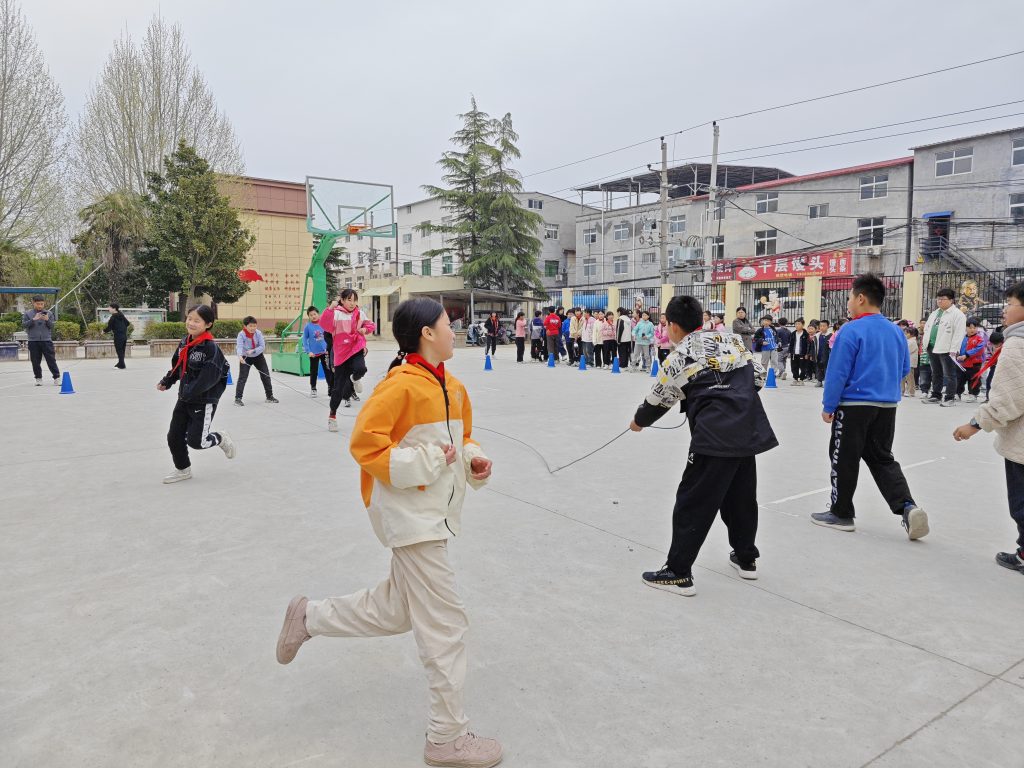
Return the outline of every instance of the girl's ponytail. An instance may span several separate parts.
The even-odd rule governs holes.
[[[398,343],[399,351],[389,367],[388,371],[402,364],[406,355],[418,352],[423,327],[433,327],[445,311],[440,303],[430,298],[422,297],[403,301],[397,307],[392,320],[392,331]]]
[[[400,350],[389,366],[388,371],[402,364],[407,353],[404,351]]]

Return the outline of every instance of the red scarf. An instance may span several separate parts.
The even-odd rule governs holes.
[[[207,340],[213,340],[213,337],[209,331],[205,331],[197,337],[186,343],[179,352],[177,361],[171,371],[172,376],[179,366],[181,366],[181,376],[183,379],[187,369],[187,364],[188,354],[190,349]]]
[[[999,357],[1003,347],[1001,345],[994,353],[992,357],[986,362],[974,376],[972,379],[972,383],[976,383],[980,381],[982,374],[987,370],[995,366]]]
[[[445,380],[445,373],[444,364],[442,361],[436,368],[417,353],[413,353],[406,356],[406,362],[409,364],[418,364],[425,368],[443,383]]]
[[[254,350],[256,346],[255,339],[255,332],[251,333],[243,327],[243,332],[250,341]]]

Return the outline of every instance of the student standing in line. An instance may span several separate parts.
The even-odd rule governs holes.
[[[652,359],[651,350],[654,339],[654,327],[650,320],[649,312],[643,311],[640,316],[640,320],[633,329],[633,339],[636,350],[635,355],[638,361],[640,370],[650,371],[652,367],[651,361]]]
[[[556,361],[560,356],[560,351],[559,347],[562,327],[562,319],[557,313],[555,308],[551,307],[544,321],[544,325],[546,342],[547,353],[549,358],[553,356]]]
[[[454,335],[443,307],[431,298],[404,300],[394,313],[393,328],[400,349],[384,380],[373,392],[357,418],[349,449],[361,469],[362,498],[379,541],[392,552],[390,575],[376,586],[342,597],[312,600],[300,595],[289,603],[277,646],[277,661],[290,664],[303,644],[315,636],[368,638],[413,633],[430,686],[430,709],[423,759],[431,766],[490,768],[501,761],[502,749],[497,740],[479,737],[470,732],[464,705],[468,619],[448,553],[448,539],[459,533],[466,486],[480,488],[491,474],[492,464],[472,437],[472,409],[466,388],[443,366],[454,355]]]
[[[819,330],[820,324],[818,320],[814,319],[808,325],[808,341],[807,352],[804,362],[805,367],[804,372],[804,377],[805,381],[813,381],[816,387],[820,384],[817,380],[817,361],[820,338]]]
[[[804,320],[801,316],[794,321],[794,331],[790,334],[789,349],[790,364],[793,375],[792,386],[803,386],[807,351],[809,344],[809,335],[804,328]]]
[[[317,397],[317,384],[319,369],[323,369],[328,390],[328,396],[330,396],[333,384],[333,371],[328,361],[328,350],[324,330],[319,324],[320,315],[318,310],[315,306],[307,307],[307,323],[303,329],[302,348],[310,358],[310,397]]]
[[[531,358],[535,361],[543,361],[544,357],[545,338],[544,333],[544,322],[541,310],[535,310],[533,319],[530,325],[531,341]]]
[[[914,397],[916,393],[916,386],[917,370],[919,366],[920,352],[917,329],[907,326],[903,331],[907,339],[910,368],[910,372],[904,378],[902,384],[902,392],[904,397]]]
[[[676,296],[666,306],[670,339],[676,346],[659,372],[658,380],[630,423],[630,429],[638,433],[682,402],[691,432],[684,472],[676,494],[672,520],[673,532],[665,567],[657,571],[642,573],[643,582],[648,586],[684,596],[696,595],[691,569],[717,514],[721,513],[733,549],[728,559],[742,579],[756,579],[759,551],[755,543],[758,519],[756,456],[778,445],[757,392],[764,384],[763,372],[737,334],[701,334],[701,305],[691,296]]]
[[[111,313],[103,332],[112,334],[116,353],[119,361],[114,367],[122,370],[126,368],[125,357],[130,323],[126,316],[120,311],[119,304],[111,303],[108,308]]]
[[[747,318],[746,307],[740,306],[736,311],[736,316],[732,323],[732,333],[740,335],[748,351],[753,351],[753,338],[755,331],[753,327]]]
[[[954,305],[955,293],[951,288],[941,288],[936,295],[936,308],[929,317],[923,331],[922,343],[928,353],[932,372],[932,386],[930,396],[921,402],[951,407],[955,402],[957,379],[957,368],[951,356],[957,354],[966,333],[966,316]]]
[[[975,379],[984,362],[987,340],[980,328],[981,323],[978,319],[971,317],[966,322],[966,330],[957,359],[964,370],[957,369],[957,396],[962,397],[966,387],[967,394],[963,402],[976,402],[980,389],[981,381]]]
[[[761,366],[766,369],[770,368],[775,370],[776,376],[780,376],[778,353],[778,340],[773,325],[773,320],[770,315],[764,315],[761,320],[761,325],[755,333],[753,342],[755,351],[761,354]]]
[[[188,310],[185,323],[188,333],[180,342],[172,358],[172,368],[157,384],[158,391],[165,391],[178,382],[179,390],[166,440],[175,466],[175,471],[163,478],[163,483],[169,484],[191,479],[192,475],[188,447],[199,450],[220,446],[228,460],[236,456],[236,447],[228,433],[210,431],[219,400],[226,388],[229,365],[209,331],[215,319],[213,311],[208,305],[197,305]]]
[[[485,322],[485,356],[489,354],[496,354],[497,341],[501,326],[499,318],[496,312],[491,312]]]
[[[525,313],[521,311],[516,314],[514,325],[514,335],[517,352],[517,363],[524,363],[526,332],[526,320]]]
[[[616,339],[616,325],[613,310],[608,310],[605,315],[604,323],[601,328],[601,332],[605,363],[611,371],[614,359],[616,358],[618,347]]]
[[[265,394],[265,403],[276,403],[280,402],[273,396],[272,381],[264,353],[265,349],[265,339],[262,333],[258,328],[257,320],[252,316],[246,316],[243,320],[243,329],[238,335],[236,342],[236,349],[239,360],[239,375],[236,387],[234,402],[236,406],[243,406],[243,393],[251,368],[255,367],[260,375]]]
[[[45,310],[45,300],[40,294],[32,297],[33,308],[22,315],[22,325],[27,334],[29,354],[36,386],[42,386],[42,375],[41,360],[45,358],[46,363],[55,385],[61,385],[61,373],[56,362],[52,334],[54,319],[54,310]]]
[[[787,363],[789,359],[789,353],[792,334],[788,327],[788,319],[784,317],[780,317],[777,321],[773,321],[773,327],[776,337],[777,352],[779,361],[778,371],[777,372],[780,380],[786,380],[788,375],[787,368]]]
[[[907,339],[880,311],[886,293],[882,280],[867,273],[854,279],[848,299],[849,320],[835,336],[824,387],[822,420],[832,426],[828,452],[832,468],[830,505],[828,511],[811,514],[812,523],[842,531],[855,531],[853,498],[857,485],[861,459],[867,464],[874,480],[892,512],[899,516],[910,540],[920,539],[929,533],[928,516],[915,502],[901,468],[892,453],[897,407],[901,399],[900,383],[910,370]]]
[[[654,333],[657,351],[659,365],[663,364],[670,353],[673,345],[668,334],[667,321],[667,317],[665,313],[660,313],[659,324],[655,326]]]
[[[631,353],[632,329],[633,325],[627,310],[621,306],[618,311],[618,319],[616,327],[617,352],[620,369],[625,370],[629,369]]]
[[[354,289],[346,288],[340,293],[340,302],[332,302],[321,317],[321,326],[332,333],[334,350],[334,375],[327,429],[332,432],[338,431],[336,416],[338,407],[343,401],[346,408],[351,407],[351,402],[362,390],[361,380],[367,372],[365,360],[367,335],[374,332],[376,327],[373,322],[363,319],[358,306],[358,294]]]

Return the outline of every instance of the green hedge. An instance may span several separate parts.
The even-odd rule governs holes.
[[[106,324],[99,321],[88,323],[85,331],[84,338],[87,340],[103,340],[106,336],[104,331]]]
[[[157,322],[148,324],[143,334],[147,340],[156,339],[179,339],[183,337],[187,334],[187,329],[184,322]]]
[[[9,323],[13,323],[17,325],[19,330],[21,330],[23,318],[22,314],[18,312],[10,312],[6,313],[0,314],[0,322]]]
[[[80,339],[82,335],[82,330],[78,322],[60,320],[53,323],[53,336],[54,340],[65,341],[76,341]]]
[[[279,337],[282,336],[283,332],[286,327],[290,325],[291,321],[278,321],[275,325],[275,335]]]
[[[0,321],[0,341],[12,341],[14,333],[22,329],[21,323],[16,324],[12,322],[6,322]]]
[[[243,329],[242,321],[238,320],[233,320],[228,319],[224,320],[216,320],[213,325],[211,331],[212,335],[217,339],[223,339],[236,338]]]

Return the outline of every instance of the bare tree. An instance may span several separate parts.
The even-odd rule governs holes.
[[[19,246],[36,247],[42,242],[52,240],[51,226],[64,209],[63,163],[67,122],[62,92],[50,75],[32,31],[14,0],[0,0],[0,240]]]
[[[179,24],[170,25],[157,15],[151,22],[140,46],[128,37],[117,40],[97,83],[88,96],[76,129],[74,160],[76,182],[86,203],[113,191],[129,191],[140,195],[147,190],[146,173],[162,171],[164,157],[174,152],[180,140],[194,147],[216,172],[238,175],[245,171],[241,149],[230,122],[218,106],[202,75],[193,64]]]

